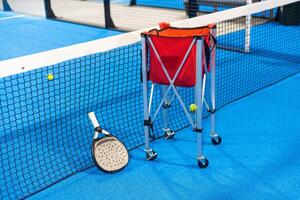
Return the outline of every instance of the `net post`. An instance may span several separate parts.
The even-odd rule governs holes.
[[[170,128],[169,126],[168,119],[169,121],[168,109],[170,105],[170,102],[168,102],[167,97],[163,105],[163,123],[164,129],[166,129]],[[167,86],[166,85],[162,85],[160,86],[161,92],[161,96],[163,99],[166,94],[167,88]]]
[[[147,52],[146,48],[147,48],[146,42],[146,38],[147,36],[142,35],[141,41],[142,45],[142,76],[143,94],[143,98],[144,116],[144,122],[145,122],[149,120],[148,101],[148,97],[147,78]],[[146,151],[150,149],[149,144],[149,126],[148,126],[144,123],[145,144],[145,149]]]
[[[3,7],[3,11],[12,11],[12,10],[7,0],[2,0]]]
[[[108,28],[115,28],[115,26],[111,16],[110,1],[111,0],[104,0],[104,6],[105,22],[105,27]]]
[[[136,5],[136,0],[130,0],[129,6],[133,6]]]
[[[245,46],[244,48],[246,49],[244,49],[246,53],[249,53],[250,51],[250,43],[251,27],[251,15],[247,15],[246,18],[245,27],[246,25],[245,30]],[[247,0],[247,5],[248,5],[252,4],[252,0]]]
[[[195,132],[197,132],[197,158],[198,160],[202,158],[203,157],[202,146],[202,97],[202,60],[203,42],[203,38],[197,38],[196,43],[196,76],[195,95],[195,102],[197,107],[196,114],[195,128]]]
[[[50,19],[52,18],[56,18],[56,17],[52,9],[51,4],[51,0],[44,0],[44,6],[46,18]]]
[[[184,3],[185,8],[186,12],[186,15],[189,17],[187,18],[192,18],[197,16],[198,6],[197,0],[185,0]]]

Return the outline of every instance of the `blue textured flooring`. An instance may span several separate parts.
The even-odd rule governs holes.
[[[167,141],[162,139],[152,143],[152,147],[158,152],[158,159],[153,162],[145,161],[142,147],[131,152],[131,159],[127,169],[117,174],[104,174],[94,167],[76,175],[32,197],[31,199],[71,199],[75,200],[96,199],[215,199],[300,199],[300,193],[300,173],[299,169],[300,161],[299,153],[300,137],[299,115],[300,109],[300,75],[298,74],[282,82],[229,105],[220,110],[217,114],[218,118],[218,132],[223,138],[222,146],[214,146],[210,143],[208,135],[208,119],[205,120],[205,139],[204,150],[205,154],[210,161],[210,165],[207,169],[201,170],[196,166],[195,155],[196,148],[195,141],[196,134],[189,129],[178,132],[175,139]]]
[[[79,25],[75,24],[43,19],[44,18],[26,17],[3,19],[8,17],[15,16],[15,14],[8,12],[0,12],[0,43],[1,47],[0,60],[2,60],[31,54],[79,43],[89,41],[114,35],[120,34],[122,32]]]
[[[224,108],[218,112],[218,130],[223,137],[224,143],[219,147],[212,147],[206,133],[205,152],[212,165],[206,170],[198,170],[195,161],[195,134],[188,129],[178,133],[174,141],[157,140],[153,145],[159,154],[159,159],[152,163],[144,161],[144,154],[141,148],[131,152],[132,159],[128,168],[119,174],[105,175],[94,168],[75,175],[64,181],[40,193],[32,198],[51,199],[135,199],[144,195],[145,199],[174,199],[178,196],[182,198],[198,199],[202,197],[209,199],[279,199],[300,198],[297,190],[300,176],[297,167],[299,163],[298,152],[299,140],[299,74],[283,82]],[[125,139],[129,147],[142,140],[142,127],[140,123],[142,116],[142,97],[139,77],[140,75],[139,44],[106,53],[92,55],[25,73],[1,79],[0,90],[2,118],[0,128],[0,138],[2,158],[1,169],[5,178],[0,178],[4,196],[28,195],[91,165],[90,153],[91,127],[86,115],[87,111],[92,109],[102,114],[101,121],[108,130],[120,130],[119,135]],[[299,72],[300,57],[299,34],[299,26],[286,27],[275,23],[270,23],[252,28],[251,48],[254,54],[244,54],[222,50],[217,50],[217,99],[218,107],[283,78],[288,74]],[[6,48],[8,44],[3,45],[3,55],[7,58],[28,54],[101,37],[101,31],[108,35],[120,33],[71,24],[37,19],[18,18],[13,20],[5,20],[6,32],[5,36],[13,49]],[[243,31],[218,37],[219,42],[239,47],[243,44]],[[280,33],[291,38],[287,40],[274,40]],[[46,80],[49,73],[54,73],[54,81]],[[27,27],[38,25],[30,30],[34,33],[27,33]],[[24,20],[19,30],[17,25],[20,20]],[[31,39],[36,37],[40,40],[35,44]],[[27,163],[19,158],[25,154]],[[1,35],[1,44],[6,42]],[[127,134],[134,129],[135,134]],[[118,55],[124,53],[124,58]],[[286,46],[290,49],[281,48]]]

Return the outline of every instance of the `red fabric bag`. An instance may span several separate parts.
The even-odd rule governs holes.
[[[166,28],[159,30],[154,29],[144,34],[149,34],[162,62],[165,66],[168,73],[171,79],[172,80],[180,66],[195,36],[201,36],[204,40],[205,45],[203,45],[203,53],[202,57],[204,62],[203,63],[202,71],[204,74],[204,66],[205,62],[208,62],[208,71],[209,69],[209,63],[210,57],[210,53],[211,37],[210,38],[211,31],[211,27],[190,28],[186,29],[182,28],[177,28],[165,26]],[[196,44],[195,42],[187,58],[174,83],[175,86],[189,87],[193,87],[196,82]],[[150,56],[149,59],[150,69],[149,78],[152,82],[166,85],[170,84],[164,71],[151,45],[149,45]]]

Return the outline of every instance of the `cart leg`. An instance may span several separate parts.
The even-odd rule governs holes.
[[[169,123],[169,118],[168,111],[171,105],[171,102],[170,102],[167,97],[163,104],[163,121],[164,129],[163,127],[164,135],[165,139],[172,139],[174,137],[175,133],[171,128],[170,130]],[[163,85],[160,86],[161,92],[162,99],[165,95],[167,90],[167,86]]]
[[[143,90],[144,110],[144,125],[145,143],[146,159],[149,160],[155,160],[157,156],[157,153],[149,147],[149,133],[151,125],[151,123],[152,123],[149,115],[148,104],[148,97],[147,78],[147,54],[146,47],[147,49],[146,41],[147,39],[145,35],[143,38],[142,36],[142,74]]]
[[[212,67],[211,70],[211,97],[212,109],[210,111],[210,120],[211,120],[210,124],[211,128],[210,132],[211,142],[215,145],[221,144],[222,140],[222,139],[216,132],[216,105],[215,88],[215,67]]]
[[[202,150],[202,97],[202,57],[203,43],[203,39],[197,39],[197,47],[196,68],[196,84],[195,89],[196,105],[198,109],[196,111],[196,118],[194,131],[197,133],[197,156],[198,166],[201,168],[206,168],[209,164],[208,160],[204,157]]]
[[[222,140],[221,141],[221,137],[217,135],[215,130],[216,124],[216,109],[215,92],[215,85],[216,73],[215,60],[212,59],[210,63],[211,69],[211,99],[212,107],[210,111],[211,115],[211,127],[210,136],[213,144],[216,145],[220,144]],[[212,52],[212,54],[214,53],[216,52]],[[215,58],[214,55],[213,58]]]

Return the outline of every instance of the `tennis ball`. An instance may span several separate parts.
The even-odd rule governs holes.
[[[54,79],[54,75],[52,74],[48,74],[47,79],[50,81]]]
[[[189,110],[191,111],[189,112],[195,112],[197,109],[197,105],[195,104],[190,104]]]

